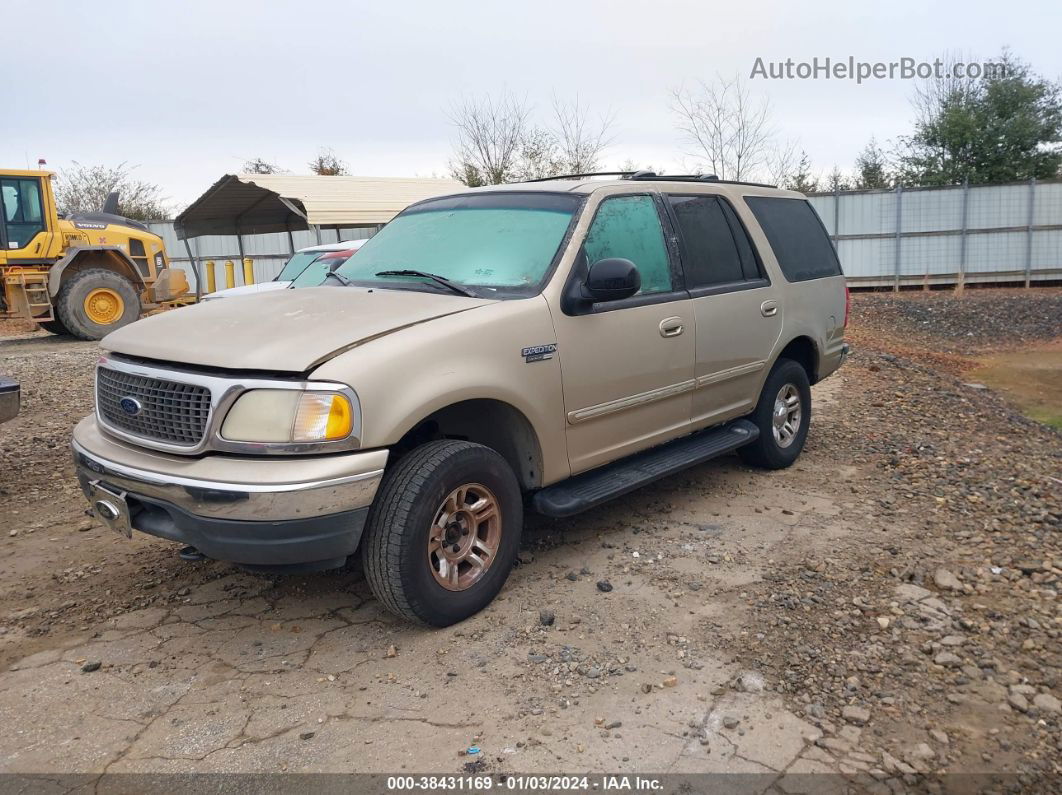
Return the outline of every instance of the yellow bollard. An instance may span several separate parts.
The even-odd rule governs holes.
[[[231,288],[235,287],[235,268],[234,263],[230,260],[225,261],[225,271],[226,287]]]
[[[216,292],[215,264],[213,260],[209,260],[205,262],[206,288],[206,294]]]
[[[245,285],[253,285],[254,281],[253,262],[252,258],[247,257],[243,259],[243,276]]]

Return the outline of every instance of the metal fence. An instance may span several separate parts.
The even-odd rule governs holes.
[[[852,287],[908,287],[974,283],[1017,283],[1027,285],[1062,278],[1062,180],[1031,181],[1019,183],[935,188],[898,188],[891,190],[842,192],[809,196],[835,243],[845,273]]]
[[[835,243],[845,273],[852,287],[904,287],[975,283],[1015,283],[1028,285],[1051,280],[1062,280],[1062,180],[1032,181],[1009,184],[842,192],[809,196]],[[366,227],[241,236],[206,236],[188,240],[192,255],[200,261],[236,261],[238,283],[242,282],[240,252],[253,259],[255,281],[272,280],[294,250],[319,243],[370,237],[379,227]],[[194,275],[185,246],[174,234],[172,221],[151,222],[151,230],[163,237],[174,264],[185,269],[194,290]]]

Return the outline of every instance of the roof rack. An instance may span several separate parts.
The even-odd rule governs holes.
[[[711,182],[725,184],[745,185],[754,187],[773,188],[778,187],[772,184],[732,180],[722,180],[713,174],[671,175],[659,175],[654,172],[646,170],[632,171],[595,172],[560,175],[529,180],[526,182],[540,182],[575,179],[599,176],[611,176],[629,180],[689,182]]]
[[[572,179],[599,176],[617,176],[623,178],[629,178],[632,174],[641,172],[621,171],[612,171],[608,172],[595,172],[566,174],[526,180],[526,182],[541,182]]]
[[[684,182],[709,182],[769,188],[776,188],[777,185],[772,184],[735,180],[724,180],[713,174],[667,175],[658,175],[650,171],[637,171],[625,178],[633,180],[669,181]]]

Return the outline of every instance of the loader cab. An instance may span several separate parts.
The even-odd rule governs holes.
[[[47,264],[54,258],[53,245],[55,211],[47,172],[13,171],[0,173],[0,265],[15,266],[19,265],[36,266]]]

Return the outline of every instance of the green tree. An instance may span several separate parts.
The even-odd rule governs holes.
[[[819,179],[812,174],[810,157],[803,150],[799,159],[792,172],[783,180],[783,187],[790,190],[798,191],[802,193],[812,193],[817,191],[819,186]]]
[[[825,189],[831,192],[835,192],[852,190],[853,186],[850,180],[841,172],[839,168],[835,165],[832,171],[827,175]]]
[[[103,165],[85,166],[75,161],[70,168],[63,169],[59,172],[55,189],[58,211],[63,214],[91,212],[97,212],[101,210],[108,195],[116,190],[119,194],[119,215],[142,221],[170,218],[170,208],[158,185],[133,178],[132,173],[137,166],[130,166],[124,162],[112,167]]]
[[[988,71],[984,77],[964,87],[949,86],[946,90],[925,92],[917,97],[915,103],[920,112],[914,134],[902,140],[903,150],[900,160],[900,177],[906,183],[925,185],[958,184],[968,179],[972,184],[1055,177],[1062,166],[1062,95],[1059,84],[1036,75],[1027,64],[1005,51],[998,60],[999,68]]]
[[[885,153],[877,143],[873,136],[868,143],[856,158],[855,165],[856,172],[855,187],[861,190],[883,189],[891,187],[892,181],[888,159]]]

